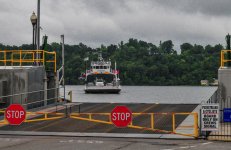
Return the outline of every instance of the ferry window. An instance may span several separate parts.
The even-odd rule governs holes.
[[[99,69],[99,66],[96,66],[96,69]]]
[[[104,69],[107,69],[107,66],[104,66]]]
[[[103,69],[103,66],[100,66],[100,69]]]

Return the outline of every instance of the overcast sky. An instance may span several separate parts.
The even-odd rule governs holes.
[[[121,40],[126,41],[130,38],[135,38],[156,44],[157,46],[160,40],[172,40],[177,50],[180,44],[187,42],[205,45],[208,44],[214,45],[220,43],[225,45],[225,36],[229,31],[231,34],[231,0],[41,0],[41,26],[43,29],[41,35],[48,34],[48,42],[60,42],[60,35],[65,34],[65,43],[72,44],[77,44],[81,42],[93,47],[98,47],[102,44],[106,45],[111,44],[118,44]],[[30,17],[33,11],[36,11],[37,0],[0,0],[0,43],[12,45],[20,45],[24,43],[29,44],[32,40],[32,26],[30,21]]]

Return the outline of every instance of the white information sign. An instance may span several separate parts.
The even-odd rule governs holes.
[[[219,104],[203,104],[201,108],[201,130],[204,131],[217,131],[219,126]]]

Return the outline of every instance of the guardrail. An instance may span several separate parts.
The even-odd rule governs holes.
[[[28,123],[33,122],[43,121],[54,120],[58,119],[63,118],[66,116],[65,113],[60,113],[44,112],[26,112],[26,120],[24,122]],[[7,125],[9,124],[5,118],[2,120],[0,120],[0,125]],[[4,110],[0,110],[0,114],[3,114],[3,116],[5,112]]]
[[[231,50],[221,50],[221,54],[220,59],[221,63],[220,61],[221,64],[220,65],[221,68],[227,67],[231,67],[231,66],[227,65],[227,63],[230,63],[231,65]]]
[[[55,73],[56,71],[56,52],[50,52],[43,50],[3,50],[1,51],[0,52],[0,62],[3,63],[4,66],[16,66],[14,65],[23,66],[31,65],[33,64],[40,63],[43,65],[45,65],[47,63],[53,63],[53,68]],[[38,54],[40,57],[41,58],[36,58],[34,57]]]
[[[198,124],[198,113],[194,112],[190,113],[187,112],[183,113],[132,113],[132,119],[131,123],[126,127],[130,128],[137,129],[145,131],[151,131],[154,133],[174,134],[179,135],[187,136],[197,138],[199,137]],[[113,122],[111,120],[111,113],[71,113],[67,116],[67,112],[65,113],[40,112],[27,112],[26,115],[26,120],[23,122],[27,123],[41,121],[55,120],[57,119],[69,117],[70,118],[75,119],[92,122],[106,124],[113,125]],[[192,119],[191,124],[182,125],[182,124],[177,124],[177,122],[179,123],[178,116],[182,116],[183,115],[188,116],[192,116]],[[147,122],[147,120],[145,119],[149,118],[149,125],[144,126],[140,125],[138,124],[142,122],[144,118]],[[8,123],[5,118],[2,120],[0,120],[0,125],[8,125]],[[166,124],[160,123],[159,121],[158,115],[163,120],[165,120]],[[5,111],[4,110],[0,110],[0,114],[4,115]],[[165,129],[160,127],[160,126],[165,126]],[[67,111],[68,108],[66,106],[66,111]],[[188,132],[190,129],[191,133]],[[137,118],[140,117],[142,118]]]
[[[198,113],[194,112],[190,113],[185,112],[187,113],[132,113],[132,117],[133,117],[132,121],[128,127],[129,128],[139,129],[144,130],[149,130],[149,131],[165,133],[170,134],[176,134],[180,135],[193,137],[197,138],[199,136],[198,125]],[[113,123],[111,120],[111,114],[109,113],[71,113],[70,116],[70,118],[86,121],[89,121],[99,123],[108,124],[112,125]],[[155,117],[159,115],[163,115],[163,117],[171,117],[172,123],[171,121],[172,128],[169,130],[165,130],[156,128],[155,125],[156,122]],[[184,115],[186,116],[190,115],[193,116],[193,124],[187,125],[176,126],[176,117],[180,115]],[[137,125],[133,122],[135,122],[135,118],[139,116],[144,117],[144,116],[148,116],[150,119],[150,126],[143,126]],[[177,131],[181,128],[186,129],[191,129],[193,130],[192,133],[182,133],[179,131]],[[96,116],[106,116],[106,120],[105,118],[103,119],[96,118]]]
[[[6,109],[9,105],[15,103],[20,104],[26,109],[30,109],[45,106],[51,104],[57,104],[60,99],[61,101],[62,97],[59,96],[59,89],[61,88],[57,87],[59,88],[52,88],[44,90],[31,91],[22,93],[15,93],[10,95],[0,96],[0,108],[2,109]],[[44,97],[45,91],[48,95],[48,96],[45,100]]]

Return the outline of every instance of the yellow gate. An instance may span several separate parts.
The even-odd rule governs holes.
[[[26,123],[40,121],[53,120],[63,118],[67,115],[64,113],[60,113],[44,112],[26,112],[26,120],[23,122],[28,122]],[[0,121],[0,125],[7,125],[9,124],[5,118],[4,119]],[[6,111],[2,110],[1,109],[0,114],[3,114],[3,116],[5,112]]]
[[[146,131],[150,131],[154,133],[159,132],[157,133],[174,134],[193,137],[197,138],[199,136],[198,127],[198,113],[194,112],[190,113],[187,112],[183,113],[132,113],[132,119],[131,123],[127,126],[129,128],[138,129]],[[26,119],[24,122],[28,123],[33,122],[40,121],[53,120],[62,118],[67,117],[80,120],[98,123],[113,125],[113,123],[111,120],[111,113],[71,113],[68,117],[66,113],[62,113],[40,112],[27,112],[26,115]],[[169,121],[165,123],[166,129],[161,129],[161,126],[163,126],[163,124],[157,125],[158,121],[160,121],[160,117],[163,120],[167,120]],[[142,122],[142,118],[146,118],[147,125],[145,126],[140,125],[139,123]],[[185,120],[189,117],[188,121],[179,121],[180,116],[184,116],[188,117]],[[0,121],[0,125],[6,125],[9,123],[4,119]],[[1,110],[0,113],[4,115],[5,111]],[[182,123],[180,124],[176,124],[180,122]]]
[[[144,130],[149,130],[149,131],[165,133],[170,134],[176,134],[180,135],[193,137],[197,138],[199,136],[198,127],[198,113],[194,112],[190,113],[185,112],[187,113],[132,113],[132,121],[128,127],[129,128],[139,129]],[[113,124],[111,120],[111,114],[109,113],[71,113],[70,116],[70,118],[99,123],[108,124]],[[172,121],[171,122],[171,129],[167,130],[160,129],[156,127],[155,126],[156,117],[161,115],[163,117],[170,117]],[[191,117],[190,120],[191,120],[190,124],[181,124],[177,126],[176,124],[176,120],[178,116],[183,116],[181,115]],[[136,125],[136,118],[138,118],[139,117],[148,117],[149,119],[149,124],[148,126],[144,126]],[[105,116],[100,118],[99,116]],[[191,133],[188,133],[188,131],[191,131]],[[187,133],[184,132],[187,130]]]

